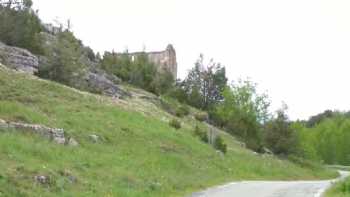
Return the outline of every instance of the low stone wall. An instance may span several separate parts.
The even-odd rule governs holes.
[[[24,132],[28,132],[32,133],[37,134],[50,140],[58,144],[69,145],[75,146],[79,144],[72,138],[65,137],[65,133],[63,129],[55,128],[51,128],[41,125],[33,124],[29,124],[14,122],[7,122],[1,119],[0,120],[0,129],[12,129]]]
[[[36,73],[38,71],[39,63],[38,57],[37,57],[28,51],[28,50],[20,48],[8,46],[3,43],[0,42],[0,62],[5,65],[11,68],[16,70],[21,71],[32,74]]]

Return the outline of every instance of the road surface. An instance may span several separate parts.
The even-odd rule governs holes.
[[[332,183],[336,181],[344,178],[349,175],[350,172],[340,171],[341,177],[337,179],[333,180],[319,181],[250,181],[236,182],[230,183],[226,185],[221,186],[212,188],[202,192],[195,193],[190,197],[320,197],[324,191],[330,187]]]

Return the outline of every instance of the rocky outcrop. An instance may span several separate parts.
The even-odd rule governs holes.
[[[8,46],[3,43],[0,42],[0,62],[5,65],[11,68],[16,70],[21,71],[32,74],[36,73],[38,71],[39,63],[38,58],[27,50],[15,47]]]
[[[101,71],[97,72],[92,72],[90,71],[86,74],[85,79],[88,85],[89,89],[95,92],[104,94],[105,95],[120,99],[131,96],[129,95],[131,94],[121,88],[117,84],[121,82],[122,81],[118,78],[112,75],[108,75],[107,73]]]
[[[33,124],[29,124],[14,122],[7,122],[3,120],[0,119],[0,129],[14,129],[20,131],[33,133],[44,137],[58,144],[77,146],[78,144],[74,139],[70,137],[66,137],[63,129],[55,128],[51,128],[41,125]]]
[[[94,92],[121,99],[130,96],[130,94],[118,85],[121,81],[120,79],[111,74],[109,74],[102,70],[97,67],[98,63],[90,60],[86,54],[80,56],[78,61],[82,64],[84,64],[86,68],[83,75],[79,75],[71,86],[79,89]],[[15,47],[8,46],[0,42],[0,63],[4,64],[8,68],[16,70],[25,72],[30,74],[34,74],[38,72],[39,66],[47,66],[50,62],[47,57],[43,56],[37,57],[31,53],[27,50]],[[41,34],[45,41],[45,48],[53,53],[53,48],[59,41],[56,36],[46,33]]]
[[[112,74],[107,73],[98,67],[98,63],[99,64],[96,60],[92,60],[89,56],[86,48],[82,44],[78,50],[82,52],[79,57],[75,57],[80,64],[84,65],[84,70],[79,70],[80,74],[77,74],[70,86],[78,89],[96,93],[102,94],[116,98],[121,98],[128,97],[129,93],[120,87],[121,80]],[[46,50],[50,53],[54,53],[56,48],[59,46],[60,41],[56,35],[43,32],[42,31],[41,35],[44,41],[44,46]],[[50,68],[52,65],[48,58],[44,57],[40,57],[40,66],[46,65]]]

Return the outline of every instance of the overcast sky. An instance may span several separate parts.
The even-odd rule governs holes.
[[[127,48],[131,51],[138,51],[144,48],[148,51],[165,49],[168,43],[172,43],[177,51],[178,67],[179,76],[183,78],[201,53],[226,66],[228,79],[232,80],[248,77],[259,84],[258,89],[267,92],[272,101],[272,110],[278,108],[283,100],[289,107],[289,114],[292,119],[305,118],[328,109],[350,110],[350,1],[346,0],[170,0],[40,0],[34,0],[34,7],[39,10],[39,14],[43,21],[49,22],[56,18],[62,20],[71,19],[74,33],[87,45],[100,52],[107,50],[123,51]]]

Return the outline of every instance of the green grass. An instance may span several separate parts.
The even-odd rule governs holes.
[[[327,191],[325,195],[325,197],[349,197],[350,195],[350,178],[347,178],[347,179],[332,186],[332,188]]]
[[[159,108],[154,104],[136,97],[125,101],[115,101],[108,98],[78,91],[52,82],[41,80],[31,76],[20,74],[4,69],[0,67],[0,118],[5,120],[39,124],[57,128],[64,128],[67,133],[79,142],[79,147],[71,147],[54,144],[36,135],[22,134],[12,130],[0,131],[0,196],[80,196],[163,197],[179,197],[212,185],[221,184],[229,181],[247,179],[272,179],[276,180],[305,179],[324,179],[336,176],[335,172],[319,167],[304,168],[300,165],[272,157],[263,157],[239,146],[236,140],[229,135],[222,133],[224,140],[228,145],[228,153],[223,157],[210,146],[203,143],[192,135],[194,125],[199,124],[202,128],[207,125],[195,121],[193,117],[187,116],[181,119],[183,125],[181,129],[177,130],[169,126],[168,121],[173,117]],[[33,177],[41,174],[50,176],[53,181],[48,185],[41,185],[34,182]],[[88,139],[90,134],[100,135],[105,140],[98,143],[93,143]],[[77,178],[77,182],[71,182],[66,173]]]

